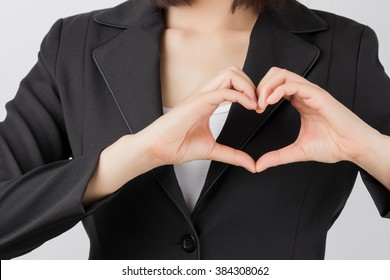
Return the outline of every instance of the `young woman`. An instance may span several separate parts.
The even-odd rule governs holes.
[[[323,259],[327,231],[338,217],[350,193],[359,170],[382,216],[390,218],[390,139],[390,82],[377,58],[377,39],[372,30],[353,21],[324,12],[315,12],[292,0],[279,1],[253,0],[180,1],[130,0],[114,8],[66,18],[56,22],[42,43],[38,62],[23,81],[15,98],[7,104],[7,117],[0,125],[0,258],[11,258],[30,251],[82,221],[91,240],[90,259]]]

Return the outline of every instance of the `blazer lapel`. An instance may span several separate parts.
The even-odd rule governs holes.
[[[131,133],[136,133],[151,123],[162,114],[162,107],[160,91],[160,81],[159,64],[160,56],[159,52],[160,46],[160,37],[163,27],[159,14],[152,12],[155,10],[151,9],[144,12],[143,18],[139,22],[139,24],[132,24],[107,43],[97,48],[93,52],[93,57],[115,101],[117,106]]]
[[[296,7],[301,10],[298,15],[313,21],[313,24],[305,27],[305,22],[300,20],[296,25],[285,26],[281,24],[280,17],[285,21],[290,13],[281,9],[278,13],[266,12],[261,15],[256,22],[251,34],[250,43],[243,70],[250,78],[257,85],[270,68],[274,66],[286,69],[303,76],[306,76],[315,63],[320,53],[319,49],[307,42],[303,40],[293,33],[309,32],[325,30],[327,24],[318,18],[313,18],[313,13],[303,6]],[[253,136],[271,116],[285,100],[283,99],[273,106],[269,106],[264,113],[260,115],[253,111],[249,111],[237,103],[233,103],[230,110],[223,128],[216,141],[225,145],[238,149],[243,149]],[[196,213],[197,208],[207,193],[226,170],[229,165],[221,162],[212,161],[201,193],[193,211],[192,216]]]
[[[94,50],[93,55],[95,62],[101,73],[131,134],[136,133],[146,127],[163,114],[162,105],[160,79],[160,40],[164,26],[163,16],[161,10],[148,4],[144,1],[128,1],[117,7],[95,16],[95,20],[99,23],[125,29],[110,41]],[[152,171],[158,181],[170,198],[188,219],[189,214],[172,165],[167,165],[156,168]]]

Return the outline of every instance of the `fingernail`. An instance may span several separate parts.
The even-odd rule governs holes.
[[[264,101],[264,96],[261,96],[260,100],[260,104],[263,105],[265,100]]]

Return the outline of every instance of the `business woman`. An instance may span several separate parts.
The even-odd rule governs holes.
[[[38,62],[22,82],[15,98],[7,104],[7,116],[0,126],[0,258],[10,258],[29,252],[82,220],[91,241],[90,259],[323,259],[327,231],[342,211],[359,169],[382,217],[390,217],[389,139],[390,129],[390,82],[377,58],[377,40],[374,32],[367,27],[333,14],[311,10],[291,0],[275,5],[276,1],[193,1],[166,1],[132,0],[110,9],[57,20],[42,43]]]

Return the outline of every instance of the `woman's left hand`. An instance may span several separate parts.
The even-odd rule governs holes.
[[[260,157],[256,163],[256,171],[260,172],[270,167],[293,162],[306,161],[314,161],[330,163],[346,160],[357,163],[364,155],[370,144],[376,141],[369,141],[381,134],[368,125],[323,89],[298,75],[283,69],[277,68],[272,68],[262,80],[257,88],[258,104],[258,113],[262,113],[268,105],[277,103],[280,99],[285,98],[298,110],[301,116],[301,126],[299,134],[295,142],[290,145],[279,150],[269,152]]]

